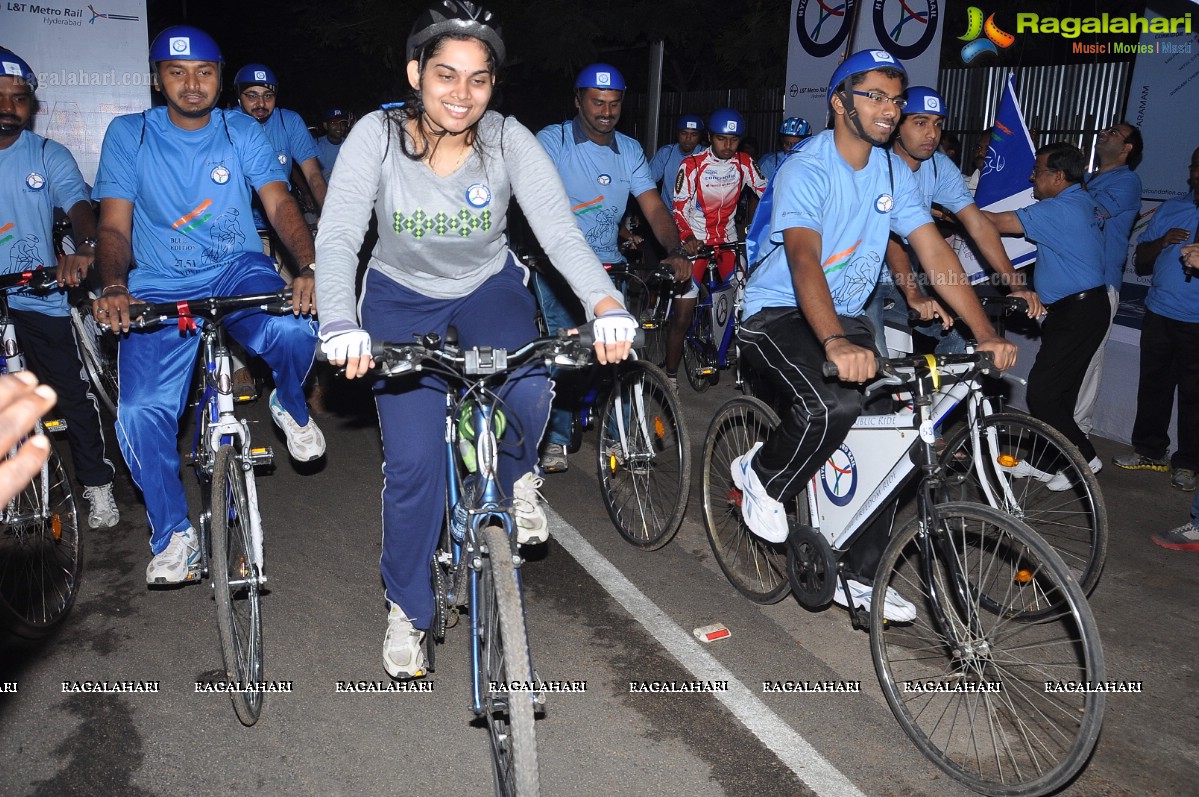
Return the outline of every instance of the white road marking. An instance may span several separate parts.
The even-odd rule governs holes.
[[[821,797],[866,797],[863,793],[789,725],[762,702],[755,694],[644,594],[558,514],[547,505],[552,537],[610,594],[697,680],[719,680],[728,682],[730,691],[709,693],[724,704],[743,725],[749,730],[810,788]]]

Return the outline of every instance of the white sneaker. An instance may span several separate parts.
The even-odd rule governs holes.
[[[752,533],[772,543],[783,543],[789,535],[789,526],[784,507],[781,502],[769,496],[755,471],[751,467],[752,459],[762,446],[763,442],[757,442],[747,453],[735,458],[731,464],[731,473],[735,486],[742,494],[741,508],[743,520]]]
[[[884,619],[893,622],[911,622],[916,619],[917,613],[915,606],[904,598],[893,588],[887,587],[884,609]],[[873,588],[851,579],[847,579],[850,592],[853,596],[853,600],[855,608],[865,608],[868,612],[871,607],[872,594]],[[848,602],[840,580],[838,577],[833,599],[835,603],[848,608]]]
[[[200,553],[194,528],[190,527],[185,530],[173,534],[165,550],[153,557],[146,570],[146,579],[148,584],[153,585],[177,584],[199,580]]]
[[[393,678],[415,678],[425,675],[425,667],[423,643],[425,634],[414,627],[398,605],[391,603],[388,618],[388,626],[384,641],[383,660],[386,672]]]
[[[549,537],[547,517],[542,506],[542,499],[538,490],[544,481],[530,472],[523,476],[514,483],[513,494],[513,510],[515,515],[517,543],[521,545],[541,544],[547,541]]]
[[[1000,465],[1001,469],[1011,474],[1017,478],[1026,478],[1031,477],[1041,482],[1050,482],[1055,478],[1054,474],[1049,473],[1038,469],[1030,465],[1026,461],[1022,460],[1013,466]]]
[[[1056,492],[1061,492],[1069,490],[1075,483],[1062,471],[1058,471],[1054,477],[1046,484],[1048,490]],[[1102,462],[1097,455],[1087,464],[1093,474],[1098,474],[1103,467]]]
[[[113,492],[113,485],[111,482],[105,485],[97,486],[84,486],[83,495],[89,504],[88,523],[91,529],[111,528],[119,523],[120,517],[119,510]]]
[[[277,390],[272,390],[269,402],[270,414],[275,424],[284,432],[291,457],[300,462],[312,461],[324,455],[326,448],[325,437],[310,414],[308,425],[300,426],[278,401]]]

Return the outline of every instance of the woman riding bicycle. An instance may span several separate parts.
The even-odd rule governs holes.
[[[317,242],[322,351],[352,379],[371,368],[371,339],[401,342],[456,326],[461,346],[515,347],[537,337],[534,301],[526,286],[527,273],[508,249],[506,209],[515,195],[540,242],[589,312],[596,315],[597,359],[605,364],[627,357],[636,325],[574,222],[562,184],[544,151],[524,126],[488,109],[505,49],[496,17],[475,3],[440,0],[419,17],[407,41],[407,77],[413,90],[405,103],[389,105],[363,118],[344,142],[329,190]],[[381,566],[389,609],[383,664],[392,677],[416,677],[424,673],[422,639],[434,612],[429,566],[443,520],[446,470],[444,437],[445,381],[426,374],[374,386],[384,446],[383,543]],[[522,369],[508,382],[503,399],[509,427],[502,441],[499,474],[500,485],[515,501],[518,543],[545,541],[549,527],[537,495],[537,448],[549,414],[551,389],[544,367]],[[354,311],[357,256],[373,209],[382,223],[364,283],[359,315]]]

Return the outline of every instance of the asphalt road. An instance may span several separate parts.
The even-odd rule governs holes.
[[[222,667],[209,585],[149,591],[144,584],[148,532],[140,502],[125,472],[117,481],[123,521],[116,529],[87,533],[85,582],[73,615],[50,639],[35,644],[7,638],[0,647],[0,683],[16,683],[15,691],[0,691],[0,795],[173,795],[248,792],[265,795],[482,795],[492,790],[486,731],[470,721],[465,630],[453,628],[422,693],[341,693],[338,682],[388,681],[379,660],[386,615],[378,572],[380,451],[370,404],[343,396],[320,421],[329,441],[328,456],[314,467],[293,466],[261,403],[249,409],[257,440],[272,439],[279,466],[259,479],[272,592],[263,599],[268,678],[292,690],[268,695],[261,722],[249,729],[239,725],[226,695],[195,692],[195,682],[214,679]],[[555,539],[524,566],[530,637],[541,679],[586,682],[586,692],[554,694],[537,728],[544,795],[847,795],[969,795],[924,759],[899,728],[884,702],[871,666],[867,634],[853,630],[843,609],[809,614],[791,599],[761,607],[742,599],[723,578],[708,549],[699,509],[699,450],[709,418],[734,391],[723,383],[702,395],[682,387],[695,449],[693,497],[680,535],[660,552],[640,552],[620,541],[601,506],[589,440],[566,473],[547,479],[543,492],[552,507]],[[1196,557],[1152,546],[1147,533],[1184,522],[1191,497],[1169,488],[1167,475],[1123,472],[1109,466],[1099,475],[1113,526],[1107,568],[1092,600],[1105,645],[1109,679],[1143,682],[1141,694],[1109,695],[1104,731],[1087,769],[1063,795],[1187,795],[1199,793],[1199,708]],[[634,694],[629,681],[696,679],[728,677],[734,698],[727,704],[711,694]],[[762,681],[782,679],[858,681],[858,694],[763,694]],[[157,693],[97,694],[64,691],[63,681],[157,681]],[[732,630],[730,638],[701,647],[690,630],[716,621]],[[1124,447],[1098,440],[1105,461]]]

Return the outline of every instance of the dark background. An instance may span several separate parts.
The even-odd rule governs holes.
[[[749,88],[784,84],[791,0],[609,0],[578,2],[566,0],[491,0],[485,5],[500,18],[509,55],[501,76],[500,110],[516,115],[532,129],[573,115],[571,87],[574,74],[584,65],[600,60],[618,66],[633,89],[645,89],[649,43],[660,38],[666,43],[663,91]],[[299,111],[312,124],[331,105],[345,105],[360,114],[402,97],[405,88],[404,47],[409,30],[427,0],[350,0],[343,2],[259,0],[255,2],[148,0],[150,38],[167,25],[187,23],[211,33],[222,46],[227,64],[226,95],[232,102],[231,75],[247,62],[264,62],[279,75],[280,106]],[[1000,3],[996,0],[922,0],[939,3],[944,22],[942,65],[958,67],[968,6],[977,5],[1005,31],[1014,32],[1016,12],[1032,11],[1048,17],[1143,14],[1144,0],[1042,0]],[[1033,66],[1094,60],[1122,60],[1119,56],[1083,56],[1070,54],[1070,41],[1061,37],[1024,35],[997,57],[984,56],[970,66]],[[1195,9],[1193,4],[1181,3],[1178,10]],[[858,0],[866,8],[872,0]]]

